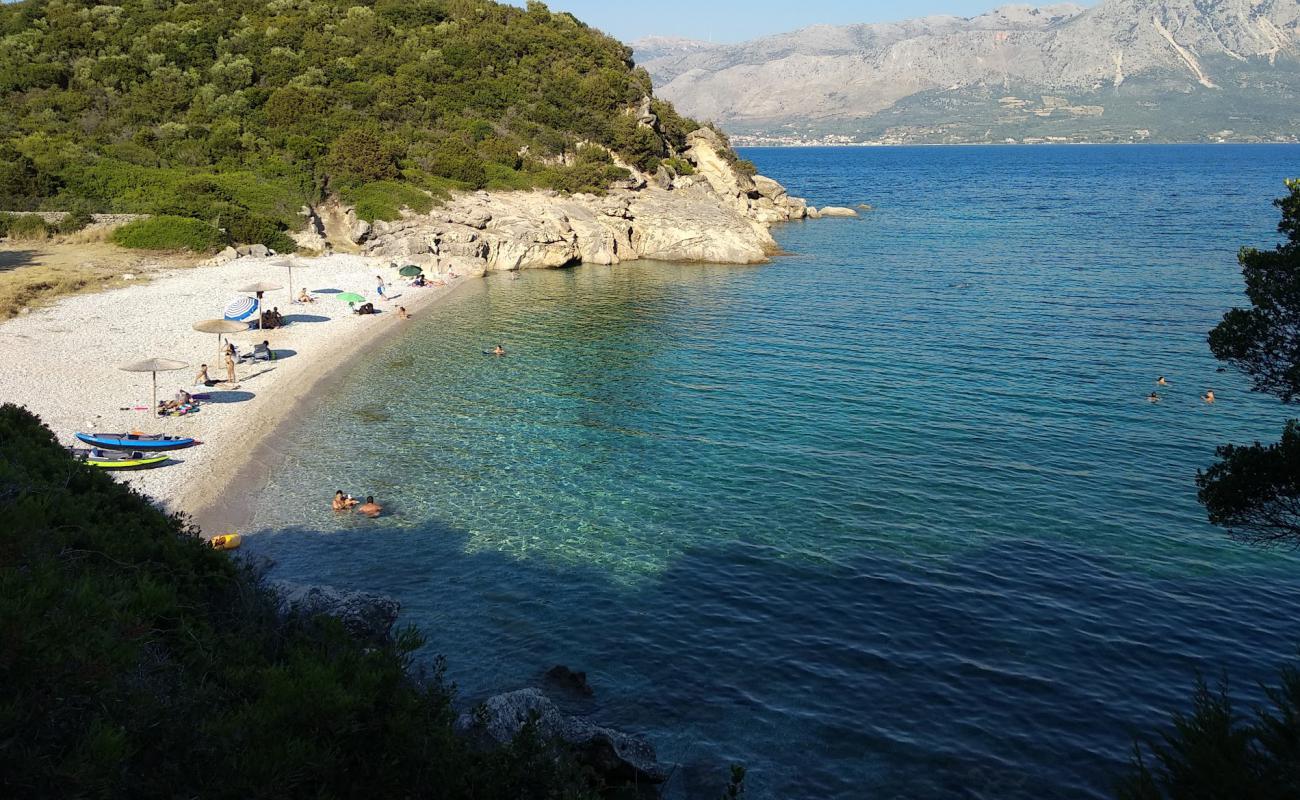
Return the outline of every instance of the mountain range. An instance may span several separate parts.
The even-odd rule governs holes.
[[[1028,141],[1296,141],[1300,126],[1300,3],[1295,0],[1106,0],[1096,5],[1005,6],[975,17],[932,16],[898,22],[841,26],[821,25],[737,44],[719,44],[683,39],[649,38],[633,44],[637,62],[650,72],[658,91],[685,113],[720,123],[741,143],[938,143]]]

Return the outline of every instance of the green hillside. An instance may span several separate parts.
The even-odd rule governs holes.
[[[299,207],[335,192],[380,216],[404,205],[424,206],[449,188],[520,188],[544,185],[569,191],[599,190],[622,173],[606,160],[591,157],[566,168],[555,159],[583,139],[602,143],[636,165],[652,168],[696,126],[656,101],[662,134],[638,125],[632,110],[652,90],[649,75],[632,65],[630,49],[573,18],[531,1],[526,9],[480,0],[193,0],[130,0],[114,5],[66,0],[25,0],[0,6],[0,93],[6,113],[0,117],[0,210],[67,210],[167,214],[199,218],[225,229],[234,240],[289,247],[282,231],[299,226]]]
[[[71,458],[32,414],[9,404],[0,407],[0,582],[0,783],[12,798],[474,798],[577,799],[599,797],[600,779],[581,771],[568,753],[527,730],[508,747],[481,751],[453,733],[452,694],[437,672],[420,678],[409,666],[419,639],[409,630],[381,643],[356,639],[335,619],[281,614],[275,598],[252,571],[206,545],[180,518],[165,516],[139,494]]]

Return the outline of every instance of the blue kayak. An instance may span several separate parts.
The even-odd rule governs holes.
[[[189,447],[198,443],[194,438],[179,437],[156,434],[152,435],[124,433],[100,433],[92,434],[77,432],[75,437],[86,444],[108,450],[131,451],[145,451],[154,452],[172,450]]]

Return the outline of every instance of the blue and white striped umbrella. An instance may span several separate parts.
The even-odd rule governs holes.
[[[223,314],[225,319],[236,321],[244,321],[254,317],[257,312],[259,305],[258,301],[254,298],[242,296],[229,302],[225,308]]]

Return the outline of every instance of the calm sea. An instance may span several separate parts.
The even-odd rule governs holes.
[[[669,796],[715,799],[733,760],[749,766],[752,799],[1106,797],[1133,740],[1185,705],[1196,673],[1230,676],[1232,694],[1250,702],[1300,642],[1300,559],[1231,543],[1205,522],[1192,481],[1220,443],[1277,438],[1287,410],[1215,364],[1205,334],[1241,295],[1236,249],[1277,243],[1275,198],[1300,170],[1300,147],[1138,146],[751,150],[760,170],[820,204],[874,205],[861,219],[794,223],[775,232],[787,255],[756,268],[648,263],[534,272],[473,282],[367,358],[302,420],[270,491],[258,500],[251,549],[276,559],[275,577],[378,590],[398,597],[467,700],[530,684],[556,662],[589,672],[596,697],[568,707],[652,737],[663,759],[679,763]],[[335,518],[327,502],[334,489],[376,494],[394,513],[379,522]],[[1158,405],[1145,400],[1160,374],[1171,382]],[[505,360],[481,355],[497,341],[510,348]],[[1207,407],[1197,397],[1211,387],[1220,401]]]

